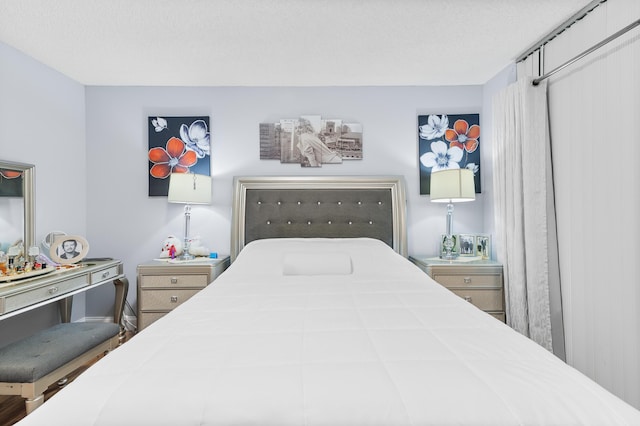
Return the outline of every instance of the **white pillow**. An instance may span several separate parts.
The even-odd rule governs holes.
[[[345,275],[352,274],[353,270],[351,257],[347,252],[323,251],[314,251],[312,252],[300,252],[284,253],[283,264],[283,275]]]

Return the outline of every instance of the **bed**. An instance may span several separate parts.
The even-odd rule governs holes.
[[[402,178],[389,177],[341,178],[250,178],[235,179],[231,266],[212,284],[105,357],[18,424],[22,425],[419,425],[640,425],[640,412],[530,340],[441,287],[406,259],[405,202]]]

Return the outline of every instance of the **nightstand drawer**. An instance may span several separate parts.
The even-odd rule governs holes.
[[[144,292],[144,297],[139,301],[140,305],[140,310],[144,311],[161,310],[171,310],[187,300],[200,291],[199,289],[168,289],[166,290],[152,290]]]
[[[141,312],[137,320],[138,321],[137,325],[139,329],[143,329],[160,318],[166,315],[169,312]]]
[[[451,289],[449,290],[471,303],[482,310],[487,311],[503,311],[503,296],[502,289],[498,289],[494,290],[490,289],[474,289],[469,288],[465,289]]]
[[[471,287],[494,288],[502,288],[502,278],[500,274],[490,275],[462,275],[440,274],[434,273],[433,279],[446,287],[462,287],[466,288]]]
[[[504,323],[506,323],[506,314],[503,312],[488,312],[489,314],[500,321]]]
[[[140,277],[139,283],[142,288],[197,288],[202,289],[208,285],[208,274],[177,275],[144,275]]]

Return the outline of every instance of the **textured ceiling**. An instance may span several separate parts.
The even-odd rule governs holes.
[[[0,0],[0,40],[81,83],[91,85],[190,86],[284,86],[447,85],[483,84],[504,68],[526,49],[590,2],[586,0],[28,0]]]

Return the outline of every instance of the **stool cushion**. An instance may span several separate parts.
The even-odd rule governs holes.
[[[62,323],[0,348],[0,382],[15,383],[32,383],[51,372],[119,333],[120,327],[114,323],[90,322],[79,322],[77,323]]]

